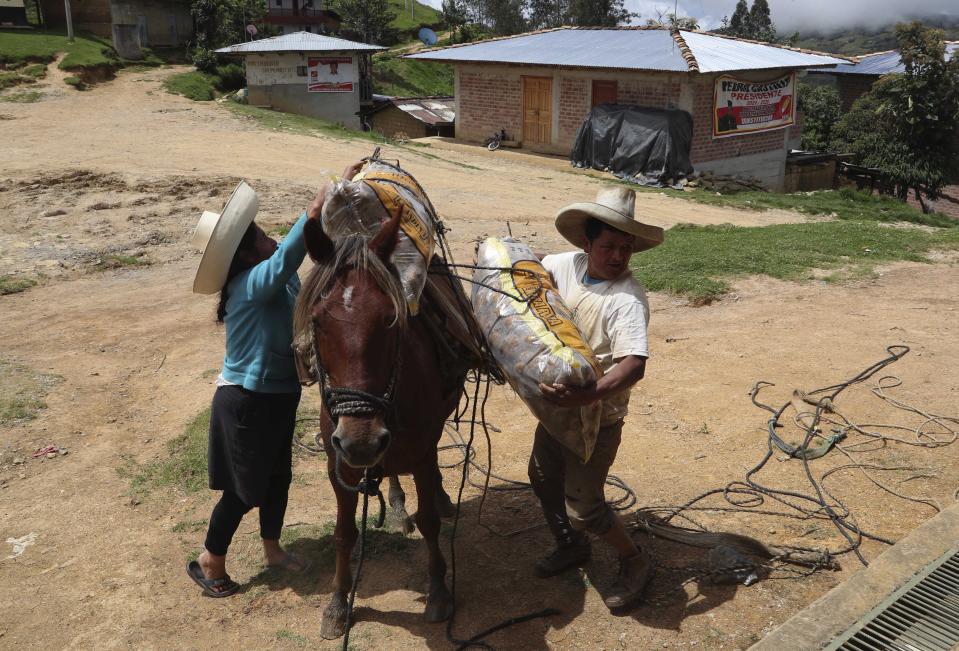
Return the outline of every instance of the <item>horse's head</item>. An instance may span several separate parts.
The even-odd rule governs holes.
[[[399,215],[383,224],[372,239],[352,235],[333,243],[323,231],[319,222],[311,220],[305,233],[307,248],[317,265],[305,283],[297,311],[298,330],[308,318],[313,325],[321,388],[325,406],[335,426],[331,439],[332,447],[349,466],[370,468],[379,462],[390,443],[391,436],[386,419],[395,391],[400,362],[400,342],[406,320],[406,304],[399,280],[389,260],[398,239]]]

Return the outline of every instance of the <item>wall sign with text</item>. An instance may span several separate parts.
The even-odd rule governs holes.
[[[790,73],[784,76],[765,81],[755,81],[740,79],[726,75],[719,76],[715,83],[713,111],[713,138],[725,137],[755,132],[784,128],[794,124],[796,107],[795,96],[795,73]]]
[[[329,57],[308,58],[308,92],[352,92],[354,87],[353,59],[349,56],[329,56]]]

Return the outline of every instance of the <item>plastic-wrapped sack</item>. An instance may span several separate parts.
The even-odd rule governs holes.
[[[397,244],[391,259],[398,272],[410,312],[413,316],[418,313],[420,297],[426,282],[429,262],[432,257],[435,243],[433,224],[436,216],[428,197],[413,177],[397,166],[378,160],[374,160],[367,163],[353,180],[339,180],[328,194],[322,210],[322,224],[324,232],[333,240],[354,233],[373,236],[383,222],[400,213],[400,231]]]
[[[549,433],[585,461],[589,459],[595,446],[602,410],[601,402],[578,408],[562,408],[546,400],[538,387],[539,383],[557,383],[583,387],[595,383],[602,375],[597,359],[573,321],[570,312],[552,283],[549,275],[528,246],[512,238],[488,238],[478,249],[476,266],[509,269],[514,271],[478,269],[474,272],[472,298],[474,314],[488,341],[493,355],[504,371],[510,384]]]

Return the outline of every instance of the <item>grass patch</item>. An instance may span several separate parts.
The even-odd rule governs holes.
[[[795,211],[803,214],[817,216],[833,216],[841,220],[901,221],[940,227],[950,227],[959,225],[956,221],[938,214],[923,214],[921,210],[893,198],[874,195],[848,188],[835,191],[802,192],[787,194],[756,191],[722,194],[700,189],[685,191],[668,191],[667,194],[705,204],[726,207],[754,210],[778,209]]]
[[[38,101],[43,97],[43,93],[36,91],[20,91],[22,92],[17,92],[0,95],[0,101],[11,103],[34,103]]]
[[[293,644],[298,647],[302,647],[306,646],[308,641],[306,637],[297,634],[287,630],[281,629],[276,632],[275,639],[279,642],[288,642]]]
[[[105,254],[95,263],[95,267],[100,270],[106,270],[120,268],[130,266],[146,266],[150,263],[138,257],[119,254]]]
[[[390,140],[375,133],[352,130],[337,124],[313,117],[283,112],[232,102],[225,102],[224,105],[235,114],[244,117],[251,119],[263,127],[275,131],[279,131],[304,135],[321,135],[348,140],[365,140],[379,144],[396,144]]]
[[[0,275],[0,295],[5,295],[17,293],[24,291],[29,288],[34,286],[38,283],[35,279],[27,277],[6,275]]]
[[[35,418],[39,411],[47,407],[43,399],[52,387],[64,379],[56,375],[39,373],[25,366],[0,360],[0,425],[26,421]]]
[[[46,76],[47,66],[41,63],[36,63],[34,64],[29,64],[25,66],[18,71],[21,76],[29,77],[35,79],[41,79]]]
[[[183,432],[168,444],[168,458],[152,462],[137,469],[131,476],[131,488],[135,491],[147,491],[162,487],[174,487],[188,493],[195,492],[207,486],[207,452],[210,411],[209,407],[195,416],[186,426]]]
[[[708,303],[730,290],[727,280],[758,274],[785,280],[803,280],[813,278],[812,270],[845,269],[847,274],[867,274],[874,264],[900,260],[927,261],[925,254],[934,248],[959,249],[959,228],[944,229],[931,233],[918,229],[891,228],[869,221],[836,221],[832,222],[749,227],[677,225],[668,231],[664,244],[633,259],[636,277],[649,289],[685,296],[698,305]]]
[[[451,65],[417,60],[403,59],[387,52],[374,55],[373,76],[374,92],[394,96],[452,96],[454,91],[453,86],[453,69]]]
[[[79,90],[84,90],[86,87],[85,83],[78,77],[74,76],[68,76],[63,79],[64,83],[73,87]]]
[[[195,101],[210,101],[216,98],[217,94],[214,76],[198,71],[191,71],[174,75],[164,81],[163,86],[168,92],[186,97]]]
[[[171,531],[176,533],[189,532],[195,532],[205,528],[209,521],[203,518],[202,520],[186,521],[178,523],[171,528]]]

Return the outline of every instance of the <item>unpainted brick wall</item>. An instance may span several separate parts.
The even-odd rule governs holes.
[[[848,112],[851,108],[856,99],[857,99],[870,90],[877,77],[866,75],[836,75],[838,78],[837,83],[842,112]]]
[[[714,76],[709,76],[696,81],[693,117],[694,123],[691,159],[694,166],[704,162],[751,155],[777,150],[785,150],[784,133],[781,129],[718,139],[712,137],[712,118],[714,87]]]
[[[465,68],[460,68],[458,93],[457,136],[469,140],[482,140],[504,128],[510,136],[522,133],[522,80],[512,75],[472,72]]]
[[[559,129],[558,140],[561,145],[571,146],[586,115],[590,109],[589,99],[590,91],[590,79],[561,77],[559,86],[560,90],[559,101]]]
[[[371,117],[371,125],[374,131],[378,132],[389,138],[398,133],[403,133],[410,138],[421,138],[429,135],[426,125],[398,108],[394,107],[389,107],[374,113]]]

